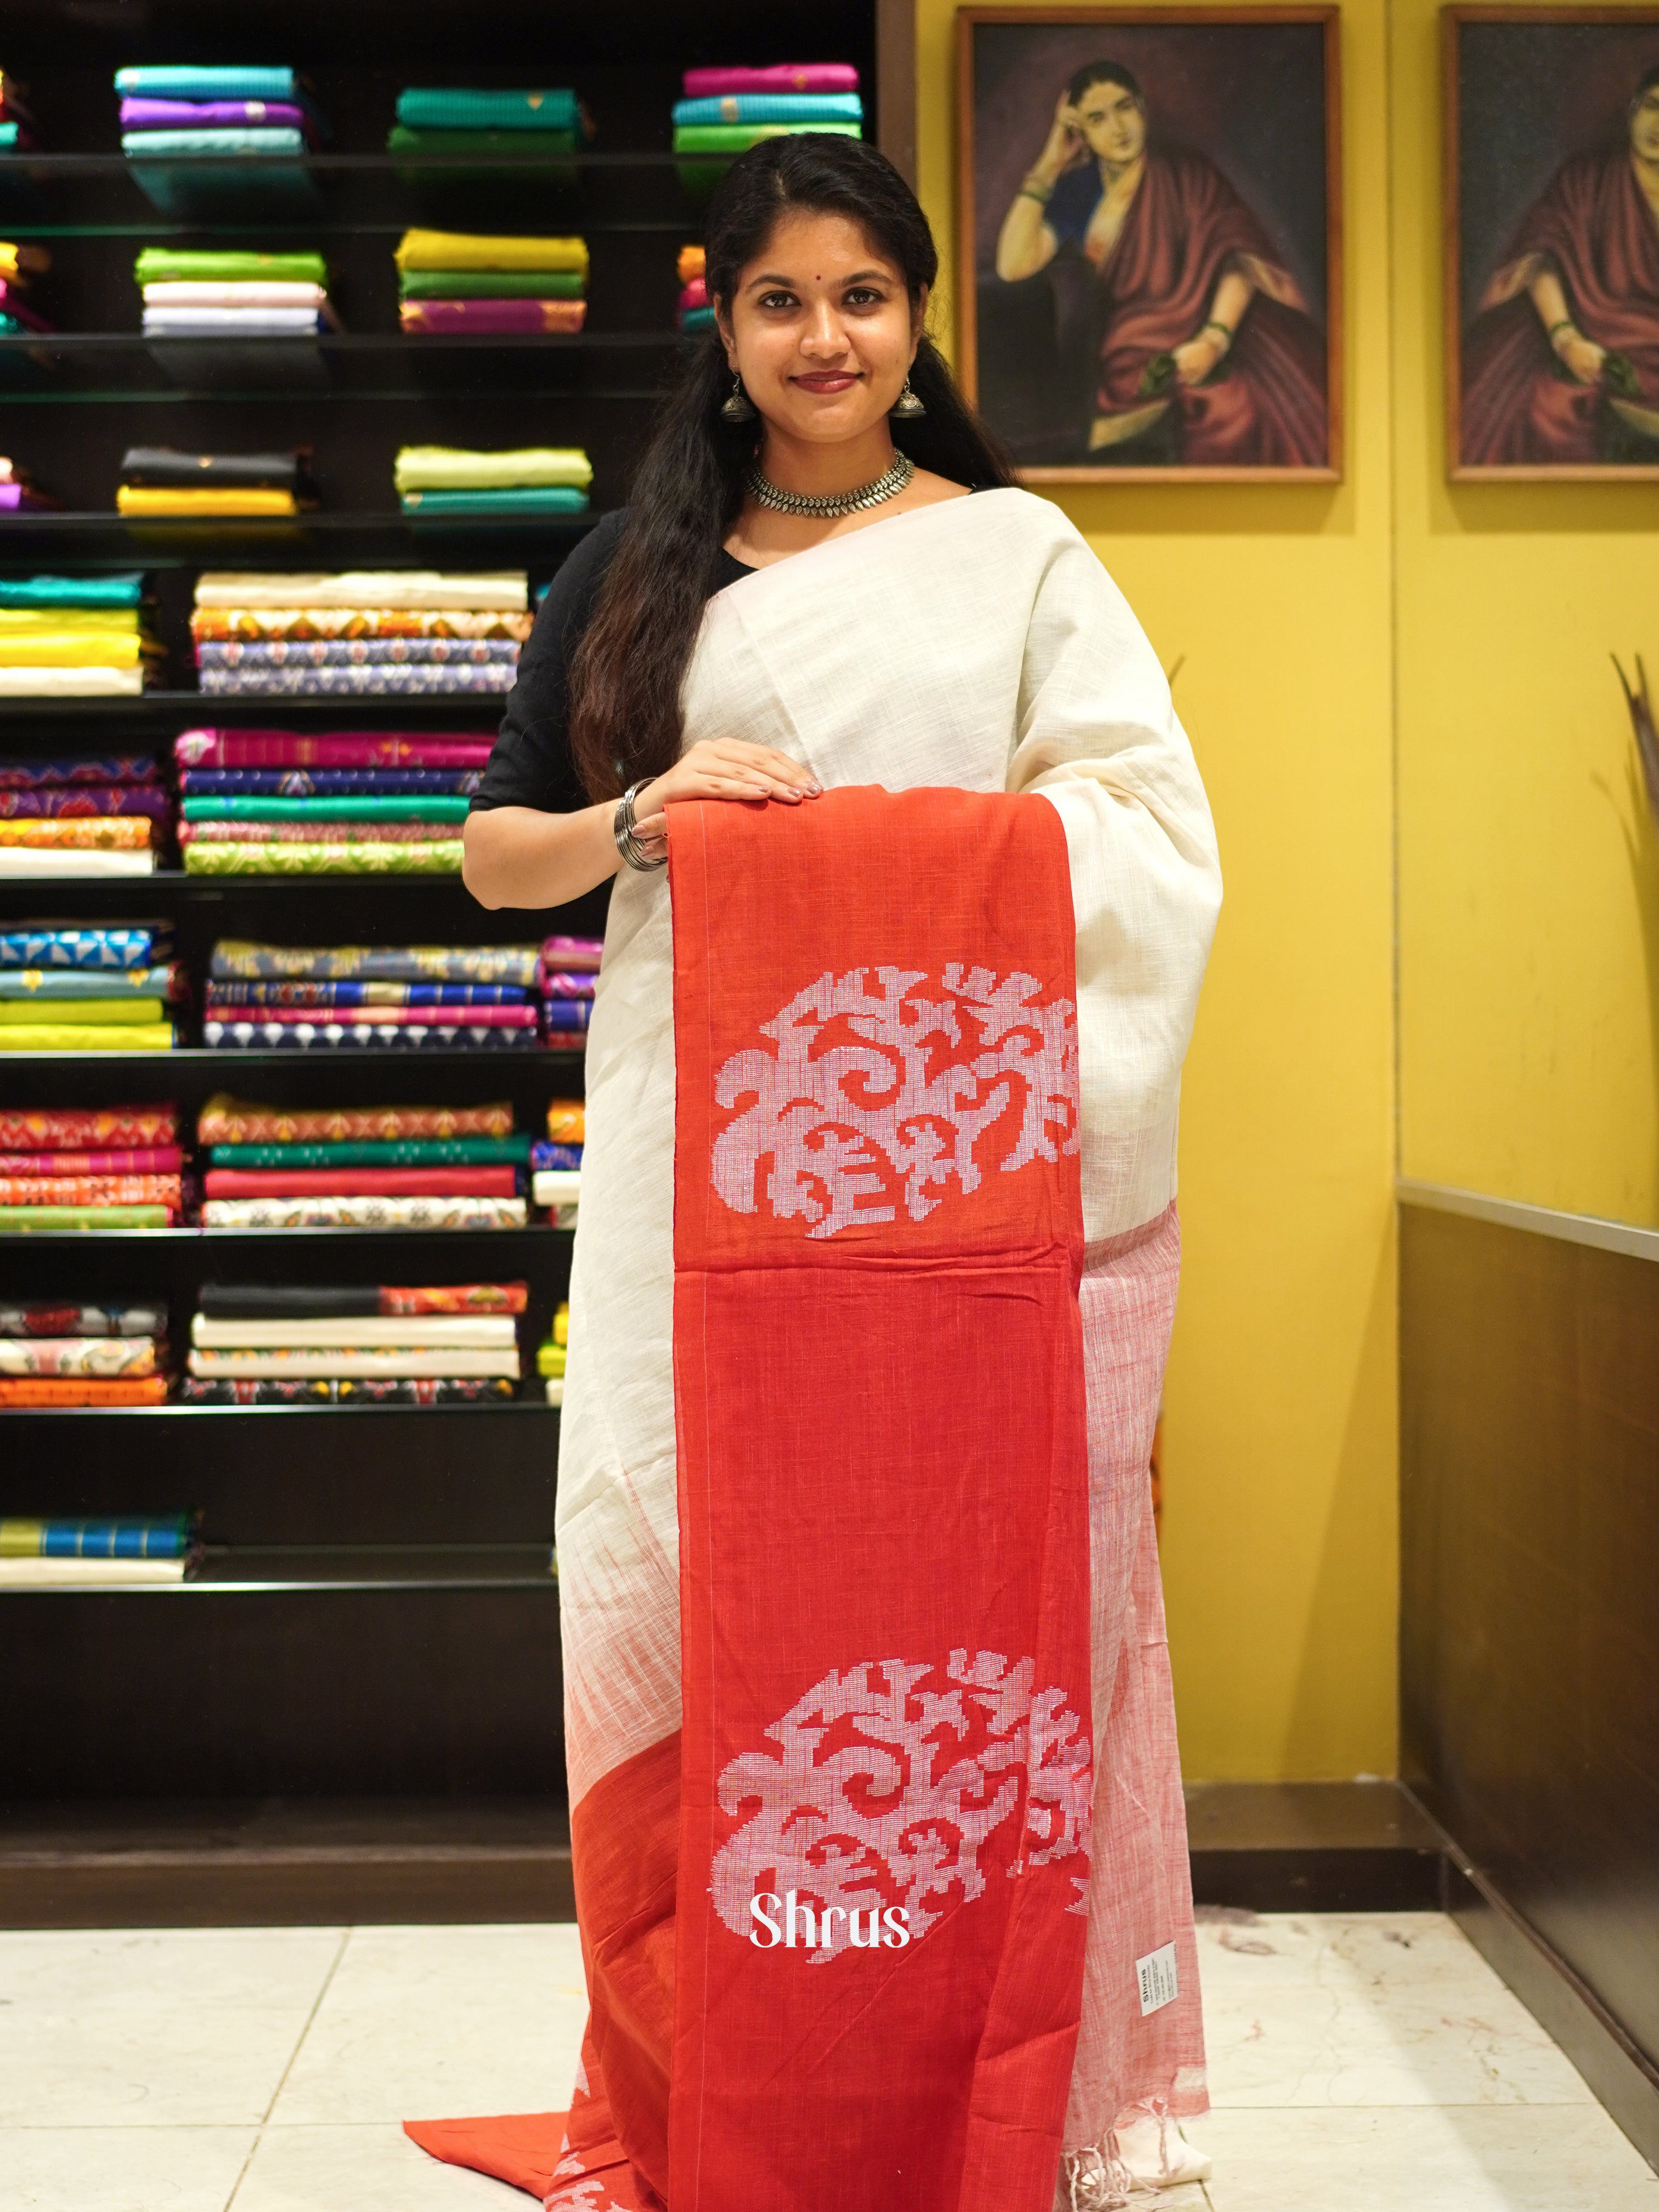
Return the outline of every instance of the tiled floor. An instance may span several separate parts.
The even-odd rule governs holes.
[[[497,2184],[432,2164],[400,2134],[402,2117],[534,2111],[560,2103],[572,2076],[585,2004],[574,1929],[546,1926],[0,1935],[0,2212],[530,2212],[529,2201]],[[1591,2099],[1579,2077],[1449,1923],[1431,1915],[1233,1916],[1206,1918],[1200,1936],[1215,2110],[1188,2130],[1214,2157],[1213,2181],[1155,2200],[1163,2212],[1659,2212],[1659,2181]]]

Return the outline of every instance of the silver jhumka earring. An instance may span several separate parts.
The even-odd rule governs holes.
[[[913,391],[908,374],[902,390],[890,412],[891,418],[913,419],[926,415],[925,403]]]
[[[757,411],[745,392],[740,374],[734,374],[732,390],[719,410],[721,417],[728,422],[738,424],[749,422],[756,419]]]

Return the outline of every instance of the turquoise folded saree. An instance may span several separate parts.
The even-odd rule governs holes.
[[[183,802],[184,818],[190,822],[231,820],[256,824],[262,822],[406,822],[446,823],[465,821],[471,804],[465,796],[428,797],[340,798],[186,797]],[[198,849],[194,844],[188,850],[192,860]]]

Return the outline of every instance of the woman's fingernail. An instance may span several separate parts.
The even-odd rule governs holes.
[[[809,783],[806,788],[809,794],[815,797],[822,794],[822,786],[815,781]]]

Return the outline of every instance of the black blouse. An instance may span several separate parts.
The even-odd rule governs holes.
[[[568,669],[626,521],[626,509],[606,515],[563,562],[539,609],[526,647],[479,791],[471,799],[472,811],[515,805],[552,812],[572,811],[589,803],[572,766],[568,741]],[[721,549],[719,590],[755,572]]]

